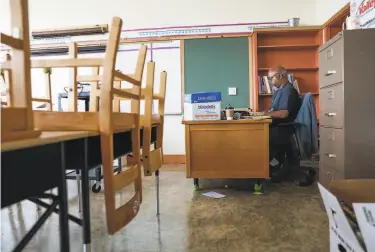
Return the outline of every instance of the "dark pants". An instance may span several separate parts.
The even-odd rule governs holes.
[[[269,159],[270,161],[274,158],[278,160],[278,162],[282,164],[284,161],[286,153],[288,149],[289,144],[289,139],[292,133],[293,133],[293,129],[291,127],[283,126],[271,125],[269,129],[269,148],[270,152]]]

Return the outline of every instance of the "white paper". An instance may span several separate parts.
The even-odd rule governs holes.
[[[216,192],[210,191],[212,192],[208,192],[201,194],[208,197],[216,198],[216,199],[225,197],[227,196]]]
[[[375,203],[353,203],[353,206],[359,227],[367,249],[367,251],[375,251]]]
[[[277,159],[273,158],[270,163],[271,166],[277,166],[279,163]]]
[[[338,247],[344,247],[347,251],[364,252],[360,245],[353,231],[348,222],[340,204],[336,197],[332,193],[327,190],[318,182],[318,186],[326,209],[327,214],[329,218],[330,228],[330,244],[331,252],[337,252],[341,251]]]

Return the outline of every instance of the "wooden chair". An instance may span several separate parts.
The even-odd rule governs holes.
[[[44,97],[38,97],[40,98],[34,97],[32,98],[32,102],[37,102],[42,103],[38,106],[37,107],[38,109],[42,109],[46,108],[47,110],[52,111],[53,107],[52,100],[52,93],[51,80],[51,76],[52,72],[50,68],[45,68],[43,69],[44,75],[44,79],[45,79],[44,83],[45,87],[44,92]]]
[[[159,195],[159,170],[163,164],[163,151],[162,147],[163,143],[164,119],[165,98],[166,90],[166,86],[167,74],[164,70],[160,76],[159,90],[157,94],[153,94],[153,87],[149,86],[146,86],[145,99],[145,115],[141,119],[141,123],[144,127],[143,133],[143,137],[142,160],[144,171],[145,176],[150,176],[155,172],[156,193],[157,201],[157,215],[159,215],[160,204]],[[151,133],[153,125],[156,125],[157,132],[156,137],[156,141],[154,145],[154,149],[152,151],[150,146],[151,138]],[[158,100],[158,113],[153,115],[153,103],[154,99]],[[152,80],[147,81],[147,85]]]
[[[74,57],[70,59],[50,60],[42,60],[32,61],[32,66],[41,68],[48,67],[54,68],[59,67],[68,67],[76,72],[78,67],[99,67],[103,66],[103,76],[92,81],[103,81],[100,90],[100,98],[99,111],[81,112],[77,112],[76,92],[77,74],[73,74],[72,88],[73,98],[68,97],[68,99],[74,99],[74,111],[65,112],[45,111],[34,111],[35,126],[43,130],[72,131],[100,131],[101,143],[102,161],[104,177],[106,214],[107,218],[107,225],[109,234],[113,234],[129,223],[138,213],[142,197],[142,193],[140,159],[140,121],[139,104],[141,85],[142,79],[137,76],[132,77],[121,73],[115,70],[116,57],[119,44],[122,21],[120,18],[113,18],[110,35],[108,40],[104,59],[99,59],[89,58],[81,59]],[[115,132],[131,131],[132,143],[132,148],[135,158],[128,169],[116,175],[113,172],[113,161],[114,157],[113,142],[113,136]],[[133,113],[117,113],[113,112],[113,97],[122,97],[131,99],[137,101],[138,106]],[[116,209],[115,200],[115,195],[116,191],[134,182],[135,188],[135,194],[126,204]],[[114,80],[126,81],[134,85],[131,93],[114,87]]]
[[[144,99],[145,103],[145,108],[144,115],[141,115],[141,126],[143,126],[143,137],[142,160],[145,176],[150,176],[155,173],[157,200],[157,215],[159,215],[159,170],[163,163],[163,153],[162,149],[164,122],[164,111],[166,87],[167,74],[164,70],[161,74],[158,94],[154,94],[154,82],[155,62],[149,62],[147,68],[146,83],[146,87],[141,90],[141,99]],[[157,135],[154,149],[151,151],[151,142],[152,128],[155,126],[157,130]],[[153,104],[154,100],[158,100],[158,113],[153,113]],[[127,163],[132,162],[133,155],[127,155]]]
[[[11,82],[11,74],[10,76],[11,71],[6,71],[8,70],[1,69],[1,78],[4,92],[2,92],[1,97],[1,106],[4,107],[8,107],[10,103],[10,93],[11,91],[10,88],[13,87],[8,84]],[[4,60],[10,62],[11,56],[8,54],[7,53]]]
[[[42,109],[47,108],[47,110],[52,110],[52,106],[51,81],[51,70],[47,68],[45,69],[43,69],[43,70],[45,74],[45,94],[43,98],[35,98],[33,97],[31,98],[32,102],[37,102],[42,103],[37,106],[38,109]],[[5,86],[6,99],[1,101],[1,105],[8,107],[9,106],[11,101],[10,95],[12,84],[11,86],[12,79],[10,73],[12,72],[8,70],[3,70],[2,74],[2,78]],[[11,61],[11,56],[7,53],[6,58],[7,61]]]
[[[2,65],[2,69],[9,74],[7,78],[8,85],[9,99],[7,103],[8,107],[1,107],[1,130],[2,136],[1,141],[4,142],[21,139],[38,137],[42,133],[38,130],[35,130],[32,109],[31,86],[30,61],[30,47],[29,30],[28,5],[27,1],[21,0],[14,0],[10,2],[12,36],[0,33],[1,43],[6,45],[12,48],[12,57],[7,59]]]
[[[101,82],[100,67],[92,67],[91,71],[91,75],[79,75],[75,78],[71,77],[71,81],[76,82],[90,82],[90,100],[89,111],[94,112],[98,111],[99,109],[100,88]],[[129,76],[134,76],[138,79],[142,80],[143,78],[144,67],[146,58],[147,51],[147,47],[143,45],[140,49],[139,52],[134,74],[130,74]],[[69,49],[69,53],[72,57],[77,58],[77,47],[76,43],[72,43]],[[119,97],[114,97],[113,112],[120,112],[120,101]],[[114,84],[114,88],[121,89],[121,79],[115,78]],[[75,105],[72,105],[73,100],[77,100],[77,98],[68,100],[70,110],[76,107]],[[80,181],[79,174],[77,174],[77,185],[79,189]],[[79,190],[78,195],[79,200],[81,194]],[[72,76],[78,73],[71,73]],[[72,93],[72,96],[77,95]],[[100,167],[95,169],[101,169]]]

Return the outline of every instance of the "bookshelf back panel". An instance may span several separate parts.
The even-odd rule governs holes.
[[[309,68],[316,67],[317,63],[316,62],[316,49],[304,49],[299,51],[291,50],[258,50],[258,68],[269,68],[277,65],[281,65],[287,68]]]
[[[342,31],[342,27],[340,26],[341,27],[336,26],[332,26],[330,29],[330,38],[332,38],[337,34]]]
[[[258,101],[259,101],[258,111],[264,112],[262,111],[268,111],[270,105],[272,100],[272,96],[260,96]]]
[[[319,87],[317,84],[316,80],[318,72],[319,71],[294,71],[296,72],[291,71],[288,73],[292,73],[294,77],[297,81],[298,85],[299,88],[301,93],[305,93],[309,92],[314,93],[314,94],[319,93]]]
[[[272,33],[258,34],[258,46],[262,46],[283,45],[299,45],[312,44],[316,44],[316,35],[319,31],[305,31],[301,32],[288,32]]]

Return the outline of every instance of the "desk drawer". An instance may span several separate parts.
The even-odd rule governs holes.
[[[344,40],[340,39],[330,46],[326,48],[319,53],[319,83],[320,87],[324,87],[330,85],[344,81],[343,80],[343,50],[342,46]]]
[[[335,180],[340,180],[345,178],[343,172],[335,170],[334,168],[329,166],[325,164],[320,163],[319,174],[319,183],[321,183],[324,187],[328,188],[330,181]]]
[[[344,148],[345,144],[344,139],[344,130],[340,129],[326,128],[320,127],[320,163],[324,164],[334,168],[339,171],[344,171]]]
[[[339,128],[343,127],[344,113],[344,84],[339,84],[334,86],[320,89],[319,101],[320,107],[320,125],[326,126],[339,127]]]

